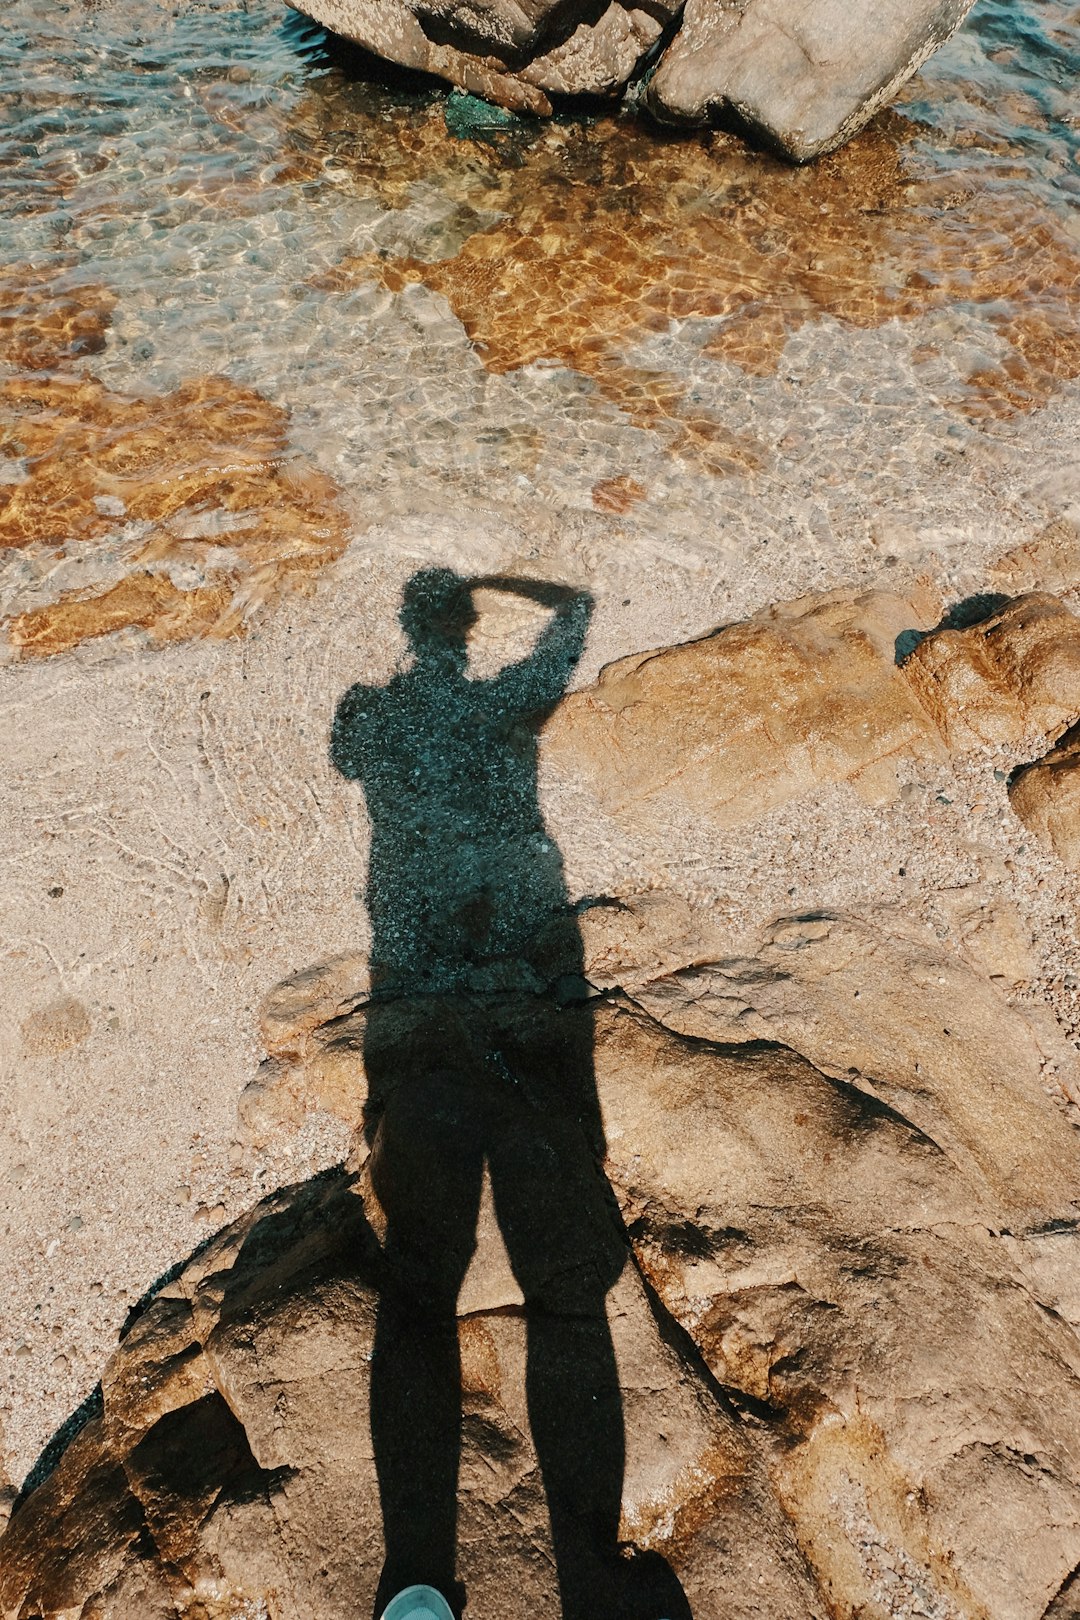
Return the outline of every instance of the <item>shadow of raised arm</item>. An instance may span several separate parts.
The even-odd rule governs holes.
[[[555,708],[582,654],[594,604],[592,594],[557,582],[500,575],[477,576],[468,581],[470,590],[489,589],[517,595],[552,611],[552,618],[539,635],[530,653],[506,667],[484,684],[494,701],[524,715],[543,716]]]

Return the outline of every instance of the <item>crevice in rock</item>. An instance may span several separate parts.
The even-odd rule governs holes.
[[[672,1350],[691,1375],[700,1381],[726,1415],[745,1421],[749,1418],[756,1422],[775,1425],[781,1416],[778,1409],[765,1402],[756,1401],[725,1385],[714,1374],[696,1342],[668,1308],[639,1258],[629,1231],[624,1225],[629,1260],[633,1264],[662,1341]]]
[[[1080,1620],[1080,1563],[1069,1573],[1043,1612],[1039,1620]]]

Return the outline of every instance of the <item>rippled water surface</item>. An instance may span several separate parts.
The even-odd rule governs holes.
[[[862,499],[908,511],[930,500],[944,468],[974,445],[1001,442],[1080,377],[1080,9],[1054,0],[980,0],[967,25],[857,140],[812,168],[795,171],[719,132],[675,136],[617,109],[525,124],[489,144],[457,139],[446,130],[444,86],[387,81],[274,0],[184,5],[6,0],[0,51],[0,480],[0,542],[10,547],[0,583],[12,657],[51,654],[116,630],[163,640],[234,633],[281,584],[339,554],[356,527],[385,511],[470,498],[602,518],[627,551],[699,559],[711,544],[750,549],[771,532],[824,545]]]

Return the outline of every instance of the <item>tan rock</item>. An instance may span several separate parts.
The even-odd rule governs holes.
[[[520,74],[522,79],[552,93],[572,95],[590,94],[603,95],[615,93],[633,77],[641,60],[660,36],[665,18],[673,13],[666,4],[656,12],[624,5],[613,0],[594,22],[582,21],[563,42],[537,56]]]
[[[421,26],[413,9],[402,0],[306,0],[304,12],[322,25],[386,59],[415,70],[434,74],[492,103],[515,111],[549,115],[552,106],[541,89],[524,83],[503,69],[503,65],[490,55],[477,56],[430,38]]]
[[[291,1057],[303,1050],[306,1037],[319,1027],[345,1015],[370,992],[370,977],[366,955],[348,953],[314,965],[297,973],[273,988],[259,1009],[259,1032],[265,1051],[273,1058]]]
[[[700,962],[712,962],[723,948],[724,934],[708,908],[693,906],[681,897],[665,891],[656,891],[615,900],[602,900],[589,906],[579,915],[588,982],[603,988],[628,988],[655,978],[660,973]]]
[[[268,1199],[189,1262],[136,1319],[105,1372],[102,1408],[68,1446],[54,1471],[20,1504],[0,1545],[0,1612],[70,1620],[274,1614],[276,1620],[349,1620],[371,1611],[382,1558],[379,1503],[368,1426],[368,1378],[375,1318],[374,1247],[360,1182],[340,1172]],[[741,1426],[661,1331],[632,1265],[611,1293],[610,1314],[628,1438],[622,1532],[642,1549],[667,1551],[677,1563],[697,1616],[825,1617],[769,1486],[764,1465]],[[496,1619],[558,1610],[543,1499],[525,1406],[523,1317],[494,1289],[490,1307],[461,1321],[464,1421],[459,1527],[460,1563],[471,1607]],[[491,1255],[483,1234],[477,1264],[484,1271]]]
[[[545,732],[545,750],[558,765],[584,775],[603,806],[612,813],[657,816],[673,798],[726,828],[752,819],[820,784],[850,779],[872,799],[895,791],[894,763],[898,756],[943,757],[941,738],[894,659],[897,636],[938,616],[939,604],[929,591],[911,599],[887,593],[842,590],[776,607],[690,644],[624,659],[604,669],[596,685],[565,700]]]
[[[1035,593],[1016,598],[986,618],[963,629],[942,629],[922,640],[903,664],[905,674],[952,749],[971,750],[983,744],[1012,744],[1035,732],[1054,737],[1080,714],[1080,620],[1052,595]]]
[[[800,163],[841,145],[890,100],[921,63],[955,31],[973,0],[891,0],[862,13],[838,0],[689,0],[679,32],[666,51],[648,88],[648,103],[658,117],[679,122],[704,122],[712,112],[733,115],[758,136]]]
[[[1040,1620],[1080,1559],[1080,1353],[1076,1275],[1080,1173],[1074,1130],[1044,1089],[1039,1034],[982,976],[909,921],[819,914],[777,920],[751,956],[708,961],[719,943],[706,915],[669,896],[594,906],[582,915],[588,973],[637,986],[591,1002],[595,1068],[608,1141],[608,1170],[652,1304],[630,1264],[607,1296],[628,1437],[622,1534],[676,1566],[698,1620],[932,1613],[942,1620]],[[252,1612],[273,1591],[280,1620],[369,1609],[382,1554],[367,1401],[383,1214],[362,1140],[354,1166],[275,1196],[216,1237],[137,1316],[102,1378],[103,1407],[14,1514],[0,1550],[0,1613],[101,1620],[120,1615]],[[459,1298],[465,1419],[460,1522],[462,1570],[477,1609],[506,1620],[521,1600],[549,1609],[555,1601],[544,1511],[524,1407],[522,1302],[489,1192],[483,1195],[476,1252]],[[369,1023],[362,958],[340,957],[285,982],[264,1004],[264,1028],[295,1106],[332,1106],[355,1127],[363,1118],[365,1056],[393,1054],[405,1073],[432,1072],[473,1018],[497,1019],[559,1066],[544,998],[448,999],[441,1024],[423,1002],[380,1003],[378,1027]]]
[[[1043,1088],[1043,1046],[1022,1011],[1009,1006],[983,975],[938,945],[928,931],[899,916],[878,911],[872,919],[826,914],[780,919],[769,928],[753,955],[660,977],[634,995],[652,1015],[689,1036],[723,1042],[771,1041],[795,1050],[843,1084],[852,1077],[952,1158],[967,1182],[1001,1211],[1004,1223],[1031,1226],[1059,1218],[1080,1195],[1074,1130]]]
[[[898,668],[896,658],[906,633],[938,616],[941,602],[928,590],[906,598],[883,592],[838,591],[777,606],[692,643],[626,658],[605,668],[594,686],[565,699],[545,732],[545,750],[558,767],[586,782],[604,809],[616,816],[662,824],[674,804],[708,816],[717,827],[738,826],[824,784],[847,780],[871,804],[896,797],[896,763],[902,757],[931,760],[993,744],[1018,744],[1035,734],[1057,735],[1080,711],[1080,620],[1053,596],[1023,595],[968,628],[939,628],[922,637]]]
[[[753,958],[667,975],[636,994],[647,1015],[617,997],[597,1011],[595,1056],[614,1181],[642,1266],[721,1382],[784,1442],[771,1476],[821,1584],[848,1611],[887,1615],[883,1594],[941,1615],[1036,1618],[1080,1552],[1074,1528],[1080,1467],[1068,1444],[1080,1347],[1035,1301],[1063,1298],[1076,1258],[1077,1152],[1070,1127],[1042,1090],[1038,1041],[979,976],[913,930],[824,917],[778,923]],[[311,1040],[363,1047],[362,1010]],[[1064,1234],[1060,1254],[1027,1252],[1049,1225]],[[1035,1483],[1022,1457],[1052,1457],[1046,1483]],[[491,1309],[499,1298],[496,1268],[475,1296]],[[643,956],[640,932],[629,941],[630,959]],[[613,970],[614,943],[602,952]]]
[[[1016,908],[989,896],[981,885],[970,885],[959,888],[939,891],[935,897],[937,907],[946,917],[959,939],[967,959],[992,978],[1004,981],[1014,987],[1031,980],[1036,972],[1032,932]]]
[[[1050,847],[1066,867],[1080,872],[1080,728],[1072,728],[1054,749],[1018,774],[1010,785],[1009,798],[1013,809],[1025,826]]]
[[[966,1175],[964,1156],[945,1152],[902,1114],[869,1096],[859,1076],[831,1080],[788,1048],[762,1040],[739,1047],[681,1040],[628,1008],[613,1008],[598,1029],[597,1060],[611,1146],[610,1166],[642,1264],[668,1307],[697,1342],[716,1377],[786,1439],[773,1476],[812,1567],[839,1614],[1037,1617],[1080,1556],[1076,1511],[1080,1478],[1072,1431],[1079,1349],[1073,1332],[1037,1305],[998,1230],[994,1199]],[[1065,1127],[1045,1156],[1068,1152],[1074,1194],[1076,1150]],[[1040,1457],[1038,1480],[1023,1458]],[[992,1101],[1000,1068],[983,1093]],[[1028,1133],[1037,1152],[1042,1125]]]

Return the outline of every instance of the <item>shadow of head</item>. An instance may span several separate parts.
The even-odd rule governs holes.
[[[434,652],[448,653],[464,661],[468,634],[477,619],[471,584],[451,569],[436,567],[419,570],[405,584],[400,612],[400,622],[411,647],[418,657]]]

